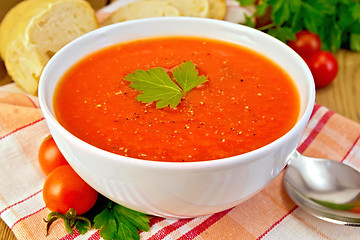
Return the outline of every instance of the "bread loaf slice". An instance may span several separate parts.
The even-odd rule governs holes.
[[[226,4],[225,0],[208,0],[209,4],[209,18],[217,19],[222,20],[225,18],[226,12]]]
[[[88,2],[84,0],[28,0],[20,3],[13,8],[7,13],[0,26],[0,54],[5,63],[8,73],[12,78],[22,89],[31,94],[36,95],[37,93],[38,82],[42,71],[49,59],[61,48],[72,40],[98,27],[94,11]]]
[[[208,0],[162,0],[160,1],[164,1],[178,9],[181,15],[181,16],[198,17],[204,17],[204,18],[209,16],[209,4]]]
[[[136,19],[145,18],[155,17],[174,16],[179,16],[180,14],[178,10],[174,7],[163,1],[159,0],[150,0],[146,1],[140,1],[134,2],[119,8],[113,12],[111,16],[101,24],[103,25],[107,25],[119,22]]]

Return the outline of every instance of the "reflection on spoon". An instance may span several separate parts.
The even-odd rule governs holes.
[[[288,164],[284,177],[284,187],[290,197],[297,205],[301,207],[309,213],[321,219],[331,222],[345,225],[360,226],[360,172],[340,162],[324,159],[306,157],[297,152],[295,152]]]

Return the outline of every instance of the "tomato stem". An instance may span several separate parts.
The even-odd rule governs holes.
[[[65,229],[67,233],[72,234],[74,230],[72,230],[75,225],[77,221],[84,221],[89,225],[85,228],[90,229],[92,225],[89,219],[85,217],[76,215],[76,210],[71,208],[65,213],[67,214],[63,214],[58,212],[50,212],[45,220],[45,217],[44,220],[47,223],[46,228],[46,236],[48,236],[49,231],[51,224],[55,221],[61,218],[64,222]]]

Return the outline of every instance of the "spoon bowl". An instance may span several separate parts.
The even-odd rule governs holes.
[[[290,197],[297,205],[301,207],[309,213],[319,218],[327,221],[344,225],[360,226],[360,173],[356,170],[345,164],[333,160],[305,157],[296,151],[288,163],[284,178],[284,186],[286,191]]]

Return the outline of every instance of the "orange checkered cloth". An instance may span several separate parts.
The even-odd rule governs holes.
[[[45,178],[39,166],[37,153],[41,142],[49,133],[46,123],[40,109],[37,98],[26,94],[4,91],[0,89],[0,148],[1,152],[0,163],[0,216],[11,229],[19,240],[40,239],[92,239],[101,239],[98,231],[92,230],[81,236],[76,230],[73,235],[68,235],[63,228],[61,221],[55,222],[50,231],[50,235],[45,238],[45,224],[43,219],[50,212],[46,207],[42,198],[42,188]],[[204,239],[208,240],[231,239],[360,239],[360,228],[337,225],[320,220],[308,214],[294,204],[287,195],[282,185],[283,172],[259,193],[247,201],[231,209],[213,215],[183,220],[165,219],[153,216],[150,221],[150,232],[140,232],[141,239],[150,239],[154,240],[167,239]],[[299,145],[298,150],[308,156],[328,158],[344,162],[360,170],[360,125],[320,105],[315,105],[313,114]]]

